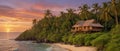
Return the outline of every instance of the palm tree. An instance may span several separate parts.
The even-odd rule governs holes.
[[[107,30],[106,26],[107,28],[107,22],[108,22],[112,19],[109,13],[110,11],[108,3],[104,2],[103,5],[103,7],[101,9],[100,16],[100,20],[104,21],[105,22],[104,26],[105,24],[105,30]]]
[[[66,21],[67,23],[70,23],[68,22],[67,21],[70,21],[71,26],[73,23],[72,19],[73,21],[76,16],[76,14],[74,13],[76,10],[69,8],[70,9],[66,9],[67,13],[65,16],[66,16]]]
[[[46,10],[45,13],[45,18],[52,17],[52,14],[50,10]]]
[[[111,5],[114,15],[115,13],[115,19],[116,25],[120,24],[118,22],[118,14],[117,9],[116,0],[111,0],[111,3],[112,7]]]
[[[65,13],[61,11],[60,14],[63,16]]]
[[[117,6],[118,8],[118,14],[120,17],[120,0],[118,0]],[[120,18],[119,16],[118,18]]]
[[[90,12],[88,10],[89,8],[87,4],[84,5],[79,7],[79,14],[80,18],[84,20],[88,19],[89,15],[90,17]]]
[[[103,21],[107,22],[111,19],[112,19],[110,15],[109,14],[110,11],[109,6],[105,1],[103,4],[102,10],[101,8],[100,20],[105,20]]]
[[[66,9],[68,13],[74,13],[75,10],[70,8],[68,9]]]
[[[98,13],[100,10],[101,9],[99,5],[97,4],[99,3],[95,3],[94,5],[93,3],[93,8],[92,12],[93,12],[97,21],[98,21],[98,16],[99,18],[98,14],[99,15]]]
[[[37,24],[37,20],[35,19],[33,19],[33,25]]]
[[[94,5],[93,3],[93,10],[92,10],[96,15],[98,11],[99,13],[100,7],[98,4],[99,3],[95,3]]]

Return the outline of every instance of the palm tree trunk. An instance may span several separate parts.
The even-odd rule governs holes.
[[[112,4],[114,9],[115,19],[116,25],[120,24],[118,23],[118,19],[117,14],[118,16],[117,9],[115,3],[116,0],[112,0]]]
[[[116,25],[120,24],[118,23],[118,19],[117,15],[118,15],[116,8],[114,12],[115,13],[115,17]]]

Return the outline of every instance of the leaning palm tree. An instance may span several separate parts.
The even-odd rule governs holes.
[[[108,8],[110,8],[108,4],[105,2],[103,4],[102,10],[101,8],[100,20],[102,20],[106,22],[107,22],[112,19],[109,13],[110,11],[110,9]]]
[[[116,0],[111,0],[111,4],[112,6],[111,7],[113,12],[115,16],[115,21],[117,26],[119,24],[118,21],[118,13],[117,9]]]
[[[105,22],[104,24],[105,26],[105,30],[107,30],[106,26],[107,28],[107,24],[112,18],[109,13],[110,11],[108,3],[103,3],[103,7],[101,9],[100,18],[99,16],[100,20],[101,20]]]

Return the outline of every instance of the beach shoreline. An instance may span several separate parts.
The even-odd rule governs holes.
[[[74,45],[70,45],[58,43],[52,43],[54,44],[49,44],[53,47],[53,51],[54,51],[54,46],[56,48],[57,47],[62,48],[67,50],[65,51],[97,51],[97,48],[96,47],[88,46],[75,47]]]

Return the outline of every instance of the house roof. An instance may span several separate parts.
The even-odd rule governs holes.
[[[96,20],[92,19],[90,20],[88,20],[84,21],[83,27],[84,26],[89,26]]]
[[[98,23],[96,24],[91,24],[91,26],[96,27],[105,27]]]
[[[81,21],[76,22],[76,23],[73,27],[85,26],[89,26],[98,27],[104,27],[102,25],[98,23],[93,23],[96,21],[93,19],[89,19],[91,20]]]

